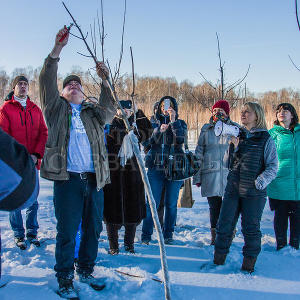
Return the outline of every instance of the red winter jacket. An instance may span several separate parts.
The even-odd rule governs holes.
[[[11,136],[16,139],[16,141],[25,146],[30,154],[33,154],[38,157],[38,161],[37,168],[39,169],[41,160],[44,154],[46,142],[48,137],[48,132],[41,109],[28,98],[27,99],[26,109],[24,109],[20,103],[14,99],[13,93],[10,93],[5,100],[5,102],[1,105],[0,110],[0,127],[7,133]]]

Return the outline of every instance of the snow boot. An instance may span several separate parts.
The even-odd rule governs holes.
[[[17,248],[18,246],[21,250],[25,250],[27,247],[27,245],[24,238],[15,237],[15,241]]]
[[[287,238],[285,237],[276,237],[276,250],[278,251],[283,248],[287,246]]]
[[[297,250],[299,249],[299,239],[295,238],[290,238],[290,240],[289,245]]]
[[[149,245],[150,241],[151,240],[146,239],[142,239],[141,242],[141,243],[145,245]]]
[[[211,228],[211,241],[210,245],[215,245],[216,233],[216,228]]]
[[[136,231],[136,224],[125,224],[125,230],[124,241],[124,245],[125,251],[133,254],[135,253],[134,248],[134,239]]]
[[[31,245],[32,244],[36,246],[36,247],[40,247],[40,245],[41,247],[40,242],[37,238],[37,236],[31,235],[27,235],[27,239]]]
[[[131,254],[135,254],[134,245],[132,244],[124,244],[125,251],[131,253]]]
[[[92,275],[84,272],[78,274],[80,283],[84,283],[87,284],[95,290],[99,291],[104,289],[106,285],[105,284],[102,278],[96,278]]]
[[[111,248],[108,250],[108,254],[113,255],[118,255],[119,253],[119,249],[115,249]]]
[[[241,270],[244,271],[245,271],[251,274],[252,273],[254,272],[254,267],[257,259],[256,257],[252,257],[248,256],[250,257],[245,257],[244,256],[242,265]]]
[[[214,252],[214,259],[213,261],[215,265],[224,265],[225,263],[226,258],[227,254],[223,254],[216,252]]]
[[[68,299],[79,300],[79,298],[74,288],[73,284],[73,280],[71,279],[58,278],[59,289],[58,289],[57,293],[61,298]]]
[[[165,238],[164,241],[164,243],[168,245],[172,245],[174,241],[173,238]]]
[[[109,249],[108,253],[112,255],[117,255],[119,252],[118,235],[118,227],[113,224],[107,223],[106,226],[109,243]]]

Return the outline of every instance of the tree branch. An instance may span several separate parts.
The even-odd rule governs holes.
[[[227,94],[232,90],[243,82],[247,76],[249,72],[251,65],[249,64],[248,68],[245,75],[244,76],[244,77],[236,81],[228,87],[226,88],[226,92],[225,97],[226,99]]]

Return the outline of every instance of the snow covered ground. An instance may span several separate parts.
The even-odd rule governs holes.
[[[257,261],[255,274],[247,275],[240,272],[242,256],[243,237],[239,227],[225,265],[212,268],[211,264],[213,252],[213,247],[209,245],[210,241],[210,231],[207,199],[201,198],[199,189],[195,188],[193,197],[196,201],[192,209],[178,208],[178,216],[175,234],[175,245],[166,245],[171,282],[172,299],[180,300],[185,299],[231,299],[286,299],[300,299],[300,252],[288,247],[279,252],[275,251],[275,240],[272,225],[273,214],[267,204],[263,215],[262,228],[262,251]],[[24,251],[17,249],[14,244],[12,232],[9,227],[7,213],[0,212],[0,224],[2,236],[2,249],[3,275],[10,280],[7,286],[0,290],[0,300],[29,299],[41,299],[45,300],[60,299],[54,291],[57,287],[53,269],[55,261],[54,257],[55,245],[55,220],[52,199],[52,182],[41,179],[41,190],[39,198],[39,221],[40,225],[39,236],[43,245],[39,248],[31,246]],[[103,291],[97,292],[76,281],[76,285],[80,290],[81,299],[138,299],[164,299],[163,285],[152,279],[161,278],[159,250],[155,233],[153,242],[149,246],[140,244],[141,226],[138,227],[136,238],[136,255],[126,254],[123,248],[123,230],[120,235],[121,251],[118,256],[111,256],[107,254],[108,243],[105,226],[99,244],[99,252],[95,272],[96,276],[105,277],[107,286]],[[140,276],[141,278],[119,274],[117,270],[127,273]]]

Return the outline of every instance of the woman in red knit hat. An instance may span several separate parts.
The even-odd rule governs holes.
[[[230,112],[230,108],[229,103],[225,100],[218,100],[212,107],[212,115],[208,123],[203,125],[198,141],[195,153],[198,158],[202,162],[200,171],[194,176],[193,181],[194,185],[201,188],[202,197],[207,197],[210,211],[211,239],[211,245],[214,245],[216,234],[216,227],[220,212],[222,202],[222,198],[224,194],[227,181],[228,170],[227,166],[223,160],[225,154],[229,146],[230,137],[220,136],[217,137],[214,132],[214,125],[220,120],[229,125],[238,125],[231,121],[229,116]]]

